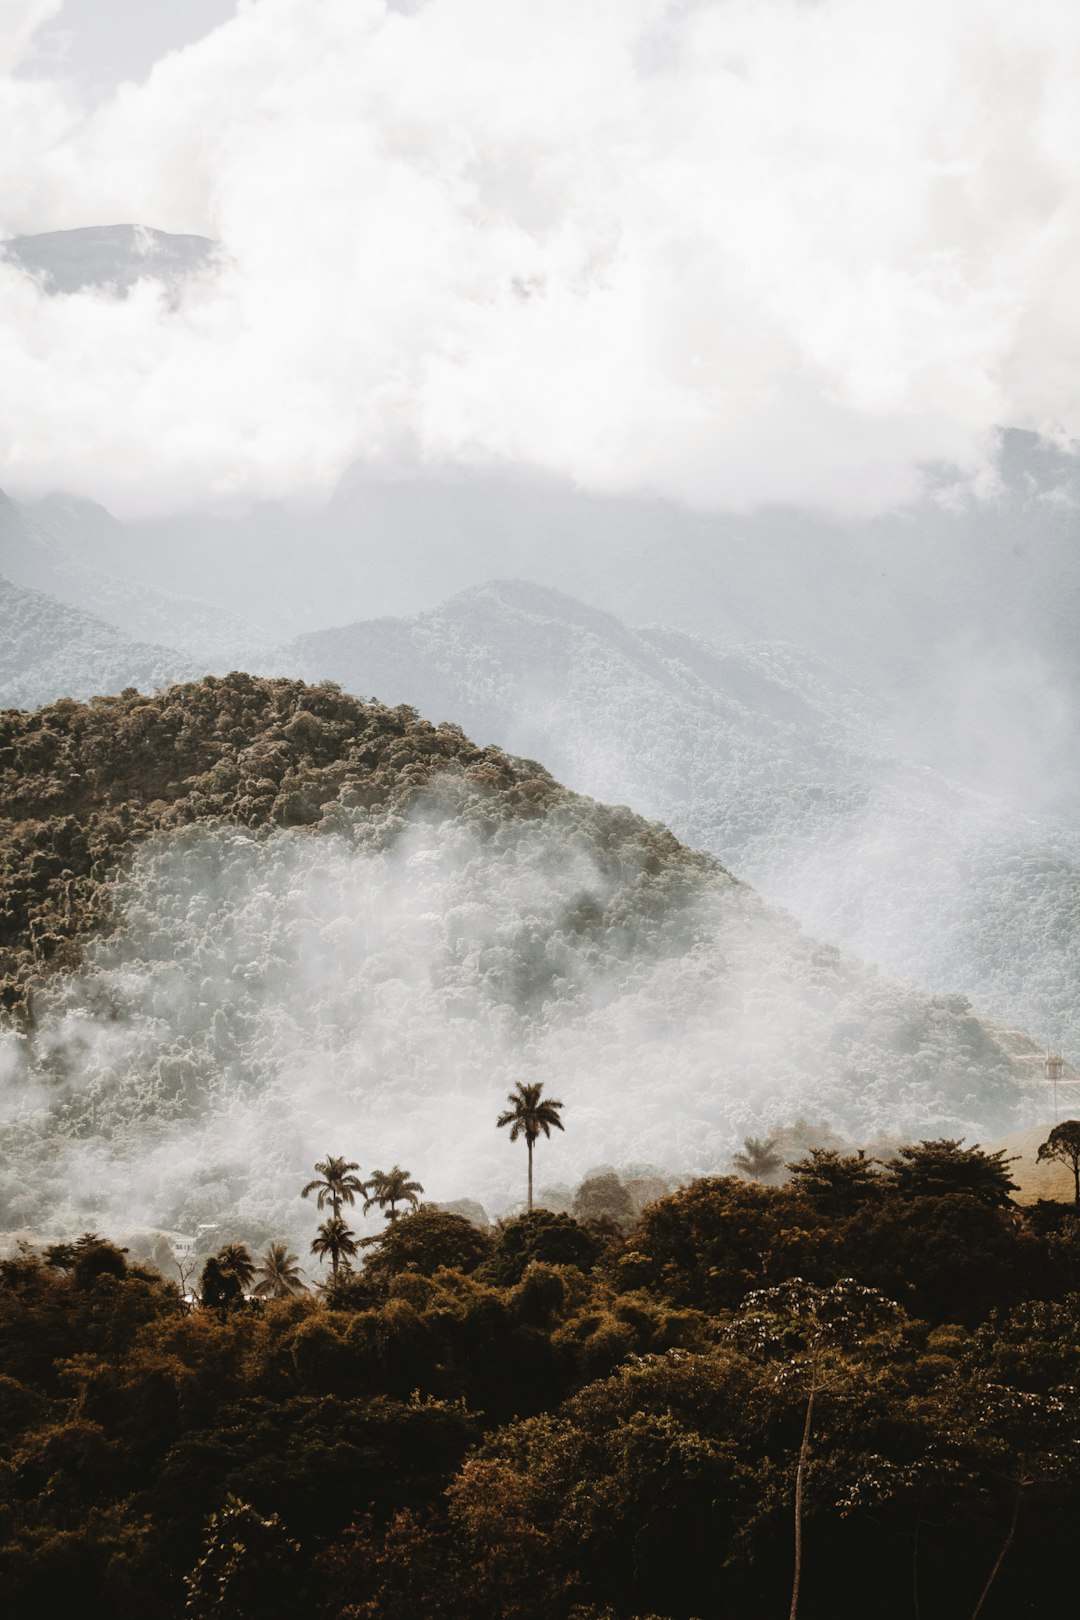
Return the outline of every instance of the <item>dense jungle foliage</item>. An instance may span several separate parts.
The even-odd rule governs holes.
[[[113,922],[114,881],[125,859],[154,834],[198,822],[225,822],[252,830],[311,826],[333,831],[335,810],[363,807],[402,813],[435,776],[462,775],[490,801],[489,824],[508,814],[520,819],[541,814],[563,791],[540,766],[472,745],[457,726],[420,721],[412,709],[358,701],[328,682],[318,687],[238,673],[175,687],[151,698],[130,687],[117,697],[95,697],[87,705],[66,698],[33,712],[0,712],[0,1006],[20,1020],[32,1017],[32,989],[53,971],[78,965],[85,937]],[[666,861],[689,871],[716,865],[683,849],[671,834],[624,811],[589,806],[593,823],[626,848],[646,842],[653,871]]]
[[[803,1452],[802,1620],[1043,1616],[1071,1591],[1080,1473],[1080,1219],[1072,1205],[1011,1206],[1008,1166],[997,1156],[934,1141],[904,1149],[884,1166],[819,1148],[797,1162],[785,1187],[703,1178],[633,1214],[611,1175],[578,1195],[583,1219],[539,1209],[490,1230],[428,1205],[388,1222],[362,1266],[319,1293],[261,1301],[220,1287],[235,1247],[206,1270],[202,1305],[183,1300],[176,1285],[96,1236],[0,1262],[0,1604],[12,1618],[76,1612],[90,1620],[325,1617],[329,1620],[610,1620],[787,1614],[792,1589],[794,1479]]]

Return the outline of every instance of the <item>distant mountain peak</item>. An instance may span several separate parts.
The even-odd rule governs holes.
[[[211,239],[199,235],[170,233],[140,224],[125,223],[106,226],[88,226],[13,237],[0,245],[0,255],[30,274],[48,294],[70,294],[97,287],[123,298],[138,281],[148,278],[159,280],[174,290],[189,277],[210,266],[218,245]]]
[[[558,589],[521,578],[510,577],[494,579],[459,592],[449,598],[430,613],[442,615],[451,614],[457,607],[474,603],[497,604],[505,609],[545,619],[555,619],[597,629],[607,633],[624,630],[624,626],[616,615],[591,605]]]

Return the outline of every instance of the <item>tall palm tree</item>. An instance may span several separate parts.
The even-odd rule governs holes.
[[[255,1274],[258,1278],[253,1289],[254,1296],[284,1299],[304,1290],[305,1286],[300,1280],[300,1269],[297,1255],[290,1252],[284,1243],[271,1243]]]
[[[302,1189],[301,1197],[307,1198],[313,1192],[317,1193],[317,1210],[322,1211],[326,1203],[330,1203],[333,1216],[339,1218],[343,1202],[353,1206],[357,1193],[365,1195],[366,1187],[352,1172],[360,1168],[357,1163],[338,1157],[328,1155],[324,1161],[316,1163],[314,1167],[319,1174]]]
[[[347,1261],[356,1255],[358,1246],[354,1233],[340,1216],[335,1214],[320,1226],[311,1245],[311,1252],[323,1261],[329,1255],[331,1262],[332,1279],[337,1282],[340,1264],[343,1255]]]
[[[388,1218],[391,1222],[397,1218],[396,1203],[405,1202],[415,1209],[419,1201],[418,1196],[424,1192],[423,1186],[417,1181],[409,1179],[409,1172],[396,1165],[388,1172],[374,1170],[367,1186],[367,1196],[364,1206],[365,1215],[375,1204],[384,1209],[389,1205]]]
[[[497,1128],[509,1126],[512,1143],[524,1134],[528,1152],[528,1210],[533,1209],[533,1154],[534,1146],[541,1132],[549,1139],[552,1127],[565,1130],[558,1112],[565,1106],[560,1101],[542,1098],[543,1086],[542,1082],[528,1083],[517,1082],[513,1093],[508,1096],[511,1107],[500,1115],[497,1121]]]
[[[255,1272],[255,1265],[247,1246],[241,1243],[230,1243],[220,1249],[216,1257],[220,1269],[235,1276],[242,1290],[246,1292],[250,1285]]]

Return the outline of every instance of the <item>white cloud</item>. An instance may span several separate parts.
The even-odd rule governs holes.
[[[1080,14],[1065,0],[913,0],[902,9],[852,0],[656,1],[434,0],[412,9],[370,0],[242,0],[236,17],[86,114],[61,82],[5,80],[0,127],[0,225],[12,232],[131,220],[221,237],[230,266],[173,313],[151,287],[121,304],[90,294],[51,300],[0,271],[0,484],[73,487],[130,511],[225,496],[283,494],[328,487],[349,461],[524,464],[601,490],[655,492],[711,507],[783,499],[870,510],[914,493],[921,463],[947,460],[977,477],[999,424],[1080,437],[1080,321],[1071,289],[1079,282]],[[17,5],[15,46],[55,8]]]

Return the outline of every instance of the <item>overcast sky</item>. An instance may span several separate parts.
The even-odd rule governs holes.
[[[387,467],[519,465],[604,491],[658,493],[710,508],[790,499],[848,512],[891,505],[915,493],[925,464],[946,461],[976,487],[989,487],[994,429],[1016,424],[1068,440],[1080,436],[1080,8],[1066,0],[616,0],[237,0],[0,0],[0,234],[129,221],[219,238],[225,266],[176,308],[150,283],[123,303],[91,293],[47,299],[12,268],[0,268],[0,485],[15,490],[66,486],[128,511],[327,489],[353,459]]]
[[[236,0],[63,0],[62,5],[14,6],[10,9],[27,17],[44,16],[21,59],[18,70],[25,77],[68,75],[74,79],[83,102],[96,102],[126,80],[142,81],[159,57],[198,40],[236,12]]]

